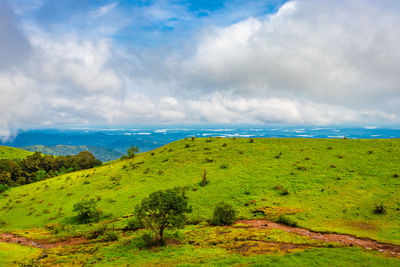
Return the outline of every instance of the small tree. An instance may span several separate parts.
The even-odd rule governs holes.
[[[145,226],[151,229],[155,235],[156,242],[162,246],[164,243],[163,236],[166,228],[169,227],[177,228],[182,227],[186,218],[184,213],[190,212],[190,208],[188,206],[188,202],[187,198],[179,188],[173,188],[175,189],[162,190],[152,193],[148,197],[143,199],[140,205],[137,205],[135,210],[138,220]]]
[[[124,155],[120,158],[123,159],[133,159],[135,157],[136,153],[140,152],[139,151],[138,147],[137,147],[133,145],[128,149],[127,150],[127,155]]]
[[[86,200],[88,199],[84,199],[79,202],[73,205],[73,211],[78,213],[78,219],[83,223],[87,223],[94,220],[98,220],[99,218],[99,212],[97,208],[97,204],[95,200],[94,199]]]
[[[200,184],[201,187],[205,187],[209,182],[207,178],[207,172],[205,169],[203,172],[202,179],[199,184]]]
[[[220,226],[225,225],[231,225],[235,222],[236,218],[236,213],[232,206],[223,202],[219,202],[215,207],[212,220],[212,224]]]

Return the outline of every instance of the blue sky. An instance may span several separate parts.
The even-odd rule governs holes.
[[[45,0],[0,0],[0,114],[0,139],[6,140],[22,129],[58,126],[85,125],[190,124],[224,124],[363,125],[400,125],[400,32],[400,2],[396,0],[290,0],[175,1],[169,0],[135,1]]]

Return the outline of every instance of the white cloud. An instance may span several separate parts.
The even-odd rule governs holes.
[[[220,123],[249,123],[336,124],[367,124],[400,123],[400,74],[400,35],[398,31],[400,24],[400,5],[398,1],[341,0],[337,1],[317,0],[292,1],[287,3],[275,14],[262,18],[252,17],[226,27],[211,26],[203,31],[193,46],[186,50],[178,50],[156,47],[136,50],[116,43],[111,37],[87,35],[74,31],[57,34],[47,32],[36,25],[25,26],[23,32],[11,11],[1,12],[9,9],[5,1],[0,1],[0,22],[0,38],[10,41],[6,44],[0,43],[0,98],[0,137],[3,141],[15,135],[17,129],[41,125],[78,124],[191,123],[205,122]],[[117,6],[117,1],[93,11],[89,20],[106,14]],[[159,5],[146,10],[155,19],[167,19],[175,14],[158,11]],[[99,28],[108,27],[100,24]]]
[[[104,16],[108,13],[114,9],[118,6],[118,2],[114,2],[100,7],[94,10],[90,13],[91,18],[96,19],[97,19]]]

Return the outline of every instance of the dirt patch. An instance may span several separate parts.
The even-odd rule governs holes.
[[[261,229],[277,229],[307,237],[317,240],[321,240],[327,242],[335,242],[343,244],[347,246],[356,246],[378,251],[383,252],[396,257],[400,257],[400,246],[392,244],[384,243],[380,243],[376,241],[369,239],[364,239],[355,237],[350,235],[338,234],[324,233],[314,232],[303,228],[287,226],[270,221],[266,220],[240,220],[235,223],[240,224],[254,228]]]
[[[87,242],[88,240],[87,239],[82,237],[76,238],[71,238],[65,241],[59,242],[49,243],[45,241],[37,241],[30,240],[24,237],[18,236],[14,234],[10,233],[4,233],[0,235],[0,242],[10,243],[14,243],[23,245],[27,246],[31,246],[44,249],[57,247],[61,247],[65,246],[82,244]]]

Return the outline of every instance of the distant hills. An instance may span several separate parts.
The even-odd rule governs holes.
[[[34,151],[38,151],[44,154],[60,156],[75,155],[82,151],[88,151],[92,153],[95,157],[103,162],[105,162],[117,159],[121,157],[123,153],[111,149],[99,147],[83,145],[78,146],[66,145],[57,145],[53,146],[43,145],[34,145],[30,146],[21,147],[21,149],[34,152]]]

